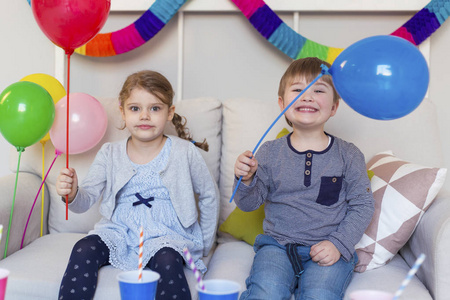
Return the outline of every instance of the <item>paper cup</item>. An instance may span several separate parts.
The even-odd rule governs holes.
[[[8,270],[4,269],[0,269],[0,300],[4,300],[6,292],[7,280],[10,272]]]
[[[157,285],[160,275],[156,272],[149,270],[143,270],[142,277],[142,282],[138,282],[138,269],[133,271],[129,271],[123,272],[117,275],[117,279],[119,282],[121,298],[123,300],[131,300],[154,299],[155,297]]]
[[[205,280],[203,282],[205,288],[203,291],[197,283],[196,290],[198,291],[199,299],[202,300],[237,300],[239,295],[240,285],[236,282],[228,280],[217,279]]]
[[[387,292],[372,290],[356,290],[358,291],[351,292],[350,295],[350,300],[392,300],[394,296],[395,295]]]

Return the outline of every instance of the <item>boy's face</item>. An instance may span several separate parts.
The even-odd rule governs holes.
[[[315,128],[322,130],[324,125],[329,118],[335,115],[339,104],[339,102],[333,103],[333,87],[324,81],[319,79],[316,83],[306,90],[302,96],[291,106],[285,114],[286,118],[291,122],[294,128],[314,129]],[[298,77],[288,83],[285,89],[284,96],[278,98],[278,101],[281,111],[287,106],[308,86],[309,82],[306,82],[305,78]]]

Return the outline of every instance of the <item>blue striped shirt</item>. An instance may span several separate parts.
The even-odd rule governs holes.
[[[299,153],[290,143],[290,134],[282,138],[264,143],[255,156],[258,162],[258,168],[253,180],[249,186],[241,183],[235,197],[236,204],[242,211],[253,211],[265,202],[265,219],[263,223],[264,232],[282,244],[294,243],[310,246],[324,240],[329,240],[336,246],[345,260],[350,260],[355,250],[355,246],[360,239],[371,220],[374,210],[374,202],[367,173],[363,154],[355,145],[333,136],[327,148],[319,152],[310,150]]]

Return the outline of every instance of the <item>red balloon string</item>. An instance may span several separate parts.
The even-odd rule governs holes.
[[[66,120],[66,168],[69,168],[69,122],[70,124],[69,115],[69,109],[70,81],[70,59],[72,52],[74,51],[70,52],[66,50],[67,58],[67,99]],[[68,195],[66,195],[66,220],[68,220]]]

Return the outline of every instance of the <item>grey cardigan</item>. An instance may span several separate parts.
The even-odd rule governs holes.
[[[212,247],[217,227],[219,208],[219,195],[217,186],[204,160],[194,144],[174,136],[168,136],[172,141],[172,146],[167,166],[160,174],[163,183],[169,192],[172,203],[181,224],[186,228],[198,221],[202,230],[204,247],[203,255],[207,256]],[[102,197],[99,211],[103,218],[110,219],[115,208],[117,194],[136,173],[127,155],[127,139],[117,142],[104,144],[99,151],[85,178],[80,186],[75,198],[69,205],[71,212],[82,213],[86,211]],[[198,195],[198,207],[200,214],[197,209],[195,195]]]

